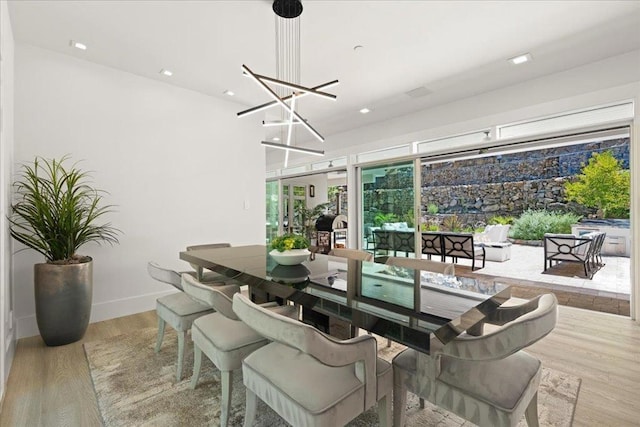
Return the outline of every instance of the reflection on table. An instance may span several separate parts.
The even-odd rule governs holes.
[[[364,329],[424,352],[429,352],[430,340],[435,336],[441,343],[445,343],[480,321],[510,296],[510,291],[507,285],[492,281],[444,276],[440,274],[316,254],[300,265],[287,268],[279,265],[269,256],[267,246],[250,246],[183,252],[179,253],[181,259],[225,275],[250,286],[252,294],[291,301],[315,312],[343,320],[355,327]]]

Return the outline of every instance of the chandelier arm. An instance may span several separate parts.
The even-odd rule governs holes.
[[[250,77],[269,94],[273,97],[276,102],[281,105],[284,110],[295,116],[307,130],[309,130],[316,138],[322,142],[324,142],[324,137],[317,131],[298,114],[289,107],[270,87],[256,76],[246,65],[242,65],[243,70],[247,72]]]
[[[267,109],[278,105],[278,101],[270,101],[268,102],[237,113],[237,117],[243,117],[247,115]],[[338,79],[310,88],[314,90],[326,88],[333,86],[339,83]],[[281,99],[286,102],[294,95],[289,95],[282,98]],[[308,95],[308,92],[303,92],[297,95],[298,98]]]
[[[332,100],[334,100],[338,97],[336,95],[325,92],[320,91],[313,88],[309,88],[299,85],[292,83],[286,82],[281,80],[258,74],[255,74],[255,77],[272,83],[278,85],[289,88],[301,91],[310,94],[316,95],[320,97]],[[335,82],[338,83],[337,79]]]

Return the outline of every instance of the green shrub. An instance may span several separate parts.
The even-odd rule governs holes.
[[[511,225],[515,222],[515,218],[511,216],[504,216],[498,215],[492,217],[488,220],[488,224],[493,225]]]
[[[414,210],[412,207],[407,213],[402,216],[402,221],[407,222],[408,227],[414,228]]]
[[[427,206],[427,213],[431,215],[436,215],[439,211],[439,210],[438,206],[432,203]]]
[[[378,213],[374,218],[374,225],[377,226],[382,226],[382,224],[387,223],[398,222],[399,220],[398,216],[396,214],[392,213]]]
[[[455,214],[454,215],[448,216],[443,219],[441,226],[442,230],[446,231],[455,232],[462,232],[465,226]]]
[[[603,218],[620,217],[628,217],[630,205],[630,171],[623,169],[621,164],[610,151],[599,153],[593,153],[587,165],[583,165],[582,169],[575,182],[569,182],[565,184],[566,200],[574,201],[587,207],[596,208],[601,211]]]
[[[581,218],[581,216],[571,213],[550,212],[545,210],[530,210],[523,213],[519,218],[514,221],[510,231],[510,237],[523,240],[542,240],[545,233],[552,233],[571,234],[571,225],[577,223]]]

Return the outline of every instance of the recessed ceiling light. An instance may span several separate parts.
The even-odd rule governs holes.
[[[161,69],[159,73],[165,76],[170,77],[173,75],[173,72],[169,70],[165,69]]]
[[[226,90],[222,93],[228,96],[233,96],[236,94],[232,91],[230,90]]]
[[[518,65],[532,60],[532,57],[530,53],[525,53],[527,54],[520,55],[509,59],[508,61],[515,65]]]
[[[367,108],[362,108],[360,111],[359,109],[360,113],[365,114],[369,113],[371,110]]]
[[[86,50],[87,48],[88,47],[84,44],[73,40],[70,40],[69,46],[74,47],[81,50]]]
[[[278,137],[273,137],[272,140],[275,141],[280,141],[280,138]]]

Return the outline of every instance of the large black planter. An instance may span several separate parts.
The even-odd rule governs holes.
[[[44,263],[34,265],[34,278],[36,315],[39,331],[47,346],[56,346],[68,344],[79,340],[83,337],[87,329],[90,317],[92,300],[92,259],[87,262],[77,264],[61,265]]]

